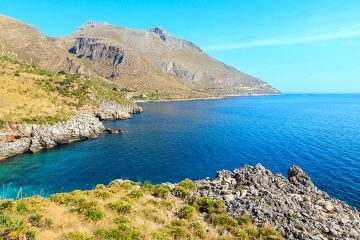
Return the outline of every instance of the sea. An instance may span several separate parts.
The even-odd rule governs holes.
[[[287,170],[292,164],[301,167],[311,178],[317,187],[332,196],[340,199],[360,210],[360,95],[352,94],[341,95],[337,94],[285,94],[277,96],[230,97],[225,99],[186,101],[141,103],[144,112],[127,121],[105,121],[104,125],[111,128],[121,128],[126,132],[119,135],[105,134],[96,139],[83,141],[59,146],[53,149],[33,154],[28,153],[0,162],[0,198],[17,198],[35,195],[48,196],[55,193],[80,189],[92,189],[99,183],[106,184],[115,179],[128,179],[136,181],[149,180],[153,183],[171,182],[175,183],[187,178],[194,180],[216,176],[216,172],[223,169],[232,170],[247,165],[261,164],[275,173],[287,176]]]

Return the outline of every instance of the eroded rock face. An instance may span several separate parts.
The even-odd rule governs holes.
[[[51,148],[59,144],[64,144],[79,140],[94,138],[101,134],[105,129],[102,123],[93,114],[87,113],[81,113],[69,120],[52,125],[43,124],[45,125],[25,124],[16,126],[6,133],[2,133],[5,135],[0,143],[0,160],[8,158],[26,152],[37,152],[43,149]]]
[[[339,200],[329,197],[328,194],[317,189],[308,176],[298,166],[292,166],[288,172],[288,180],[280,175],[275,175],[260,165],[255,167],[247,166],[237,169],[232,172],[228,171],[220,171],[215,179],[209,179],[201,180],[197,182],[198,189],[195,195],[209,197],[223,200],[229,212],[234,216],[249,215],[255,220],[257,224],[269,223],[284,234],[286,239],[360,239],[360,213],[354,208]]]
[[[70,53],[75,54],[80,58],[87,58],[91,60],[95,60],[102,61],[109,65],[116,66],[120,65],[124,59],[124,51],[117,47],[102,43],[100,39],[94,38],[79,37],[76,40],[74,47],[69,50]]]
[[[100,105],[99,109],[94,113],[82,112],[67,121],[62,122],[52,125],[45,124],[41,125],[31,124],[23,124],[15,125],[6,131],[0,132],[0,160],[2,160],[13,156],[27,152],[37,152],[43,149],[51,148],[59,144],[69,143],[74,141],[95,138],[104,133],[118,134],[123,132],[119,129],[105,129],[100,120],[119,120],[131,118],[131,114],[138,114],[142,112],[142,108],[134,104],[130,104],[125,106],[110,100],[103,100]]]
[[[123,120],[131,118],[131,114],[137,114],[141,112],[142,112],[142,108],[134,104],[126,105],[121,105],[114,101],[110,100],[103,100],[100,105],[98,111],[95,115],[101,120]]]
[[[100,135],[105,129],[102,123],[95,117],[91,114],[87,113],[81,113],[75,117],[65,122],[61,122],[53,125],[35,125],[33,128],[31,140],[31,145],[29,149],[32,152],[37,152],[43,149],[51,148],[59,144],[69,143],[74,141],[94,138]]]

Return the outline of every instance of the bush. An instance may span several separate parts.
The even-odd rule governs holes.
[[[106,186],[103,184],[97,184],[95,188],[97,190],[101,189],[102,190],[106,189]]]
[[[150,181],[144,181],[144,182],[141,187],[142,190],[147,191],[151,191],[154,187],[151,183]]]
[[[187,219],[191,218],[194,214],[194,207],[193,207],[189,205],[184,205],[186,206],[181,207],[177,213],[177,216],[182,219]]]
[[[159,206],[164,208],[168,210],[171,210],[173,208],[173,204],[169,201],[165,200],[156,200],[152,199],[147,202],[155,206]]]
[[[120,214],[126,214],[130,213],[131,209],[131,205],[127,203],[115,202],[116,203],[111,203],[107,205],[113,210]]]
[[[165,226],[165,230],[175,239],[181,238],[185,238],[187,236],[187,232],[185,227],[186,225],[187,224],[183,221],[174,221],[169,224],[170,225]]]
[[[252,218],[251,220],[250,216],[246,215],[242,215],[244,216],[238,217],[236,219],[237,221],[240,226],[246,225],[248,224],[252,224]]]
[[[212,224],[215,226],[220,226],[230,229],[230,227],[234,227],[237,226],[237,222],[231,217],[226,213],[225,212],[223,213],[211,213],[207,216],[207,220]]]
[[[190,192],[185,188],[181,186],[177,186],[172,189],[172,193],[176,196],[183,199],[188,198],[190,196]]]
[[[82,233],[77,231],[75,232],[71,232],[65,235],[65,240],[90,240],[93,239],[84,233]]]
[[[73,192],[69,193],[64,193],[54,194],[50,196],[50,200],[56,203],[65,205],[67,206],[76,204],[80,201],[82,201],[78,195],[77,196],[76,192]]]
[[[190,230],[191,228],[194,233],[194,236],[201,238],[204,238],[205,234],[205,230],[203,226],[199,223],[197,222],[190,224]]]
[[[127,229],[123,229],[115,228],[117,229],[105,230],[106,229],[97,230],[95,233],[96,239],[103,240],[118,240],[122,239],[127,240],[138,240],[144,238],[139,230],[134,228],[130,229],[126,228]]]
[[[199,210],[201,212],[208,213],[217,212],[217,213],[225,211],[223,203],[219,200],[213,200],[209,198],[199,198],[195,200],[195,204]]]
[[[179,183],[178,186],[180,186],[190,191],[194,191],[196,187],[195,183],[191,180],[189,179],[185,179]]]
[[[139,190],[135,190],[131,192],[128,194],[129,197],[135,199],[139,199],[143,196],[143,192]]]
[[[17,202],[16,207],[16,211],[21,214],[27,213],[28,211],[26,204],[22,201],[18,201],[20,202]]]
[[[97,203],[93,201],[89,202],[84,201],[80,201],[78,205],[77,211],[84,216],[89,219],[93,221],[97,221],[101,219],[105,216],[105,213],[98,207]]]
[[[166,198],[169,195],[170,191],[170,187],[166,185],[157,185],[153,188],[152,193],[152,195],[156,197]]]

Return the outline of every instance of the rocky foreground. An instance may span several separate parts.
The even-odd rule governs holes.
[[[318,189],[311,181],[311,180],[299,167],[293,166],[288,170],[288,180],[281,175],[271,173],[260,164],[255,167],[247,166],[231,171],[219,171],[215,179],[207,179],[198,181],[197,186],[196,195],[216,199],[221,199],[224,203],[228,212],[234,217],[239,216],[248,215],[252,217],[257,224],[269,223],[282,233],[286,239],[360,239],[360,213],[354,208],[339,200],[332,198],[326,193]]]
[[[112,134],[121,133],[121,130],[106,129],[100,120],[123,120],[131,118],[132,113],[133,114],[141,113],[142,109],[136,105],[124,106],[109,100],[102,102],[97,111],[93,113],[87,112],[81,112],[69,120],[52,125],[46,124],[39,125],[35,124],[20,124],[14,125],[7,129],[0,132],[0,160],[6,159],[13,156],[27,152],[35,153],[41,150],[55,147],[56,145],[70,143],[75,141],[95,138],[104,133],[108,133]]]

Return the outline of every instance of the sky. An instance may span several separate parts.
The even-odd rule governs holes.
[[[199,46],[208,54],[227,64],[270,83],[276,88],[285,93],[360,93],[360,0],[300,0],[296,1],[284,0],[186,0],[171,1],[159,0],[91,0],[83,1],[77,0],[47,1],[37,0],[0,0],[0,13],[23,21],[35,26],[48,36],[61,36],[70,34],[80,25],[89,20],[105,21],[113,25],[139,29],[146,29],[156,26],[162,27],[175,36],[192,41]]]

